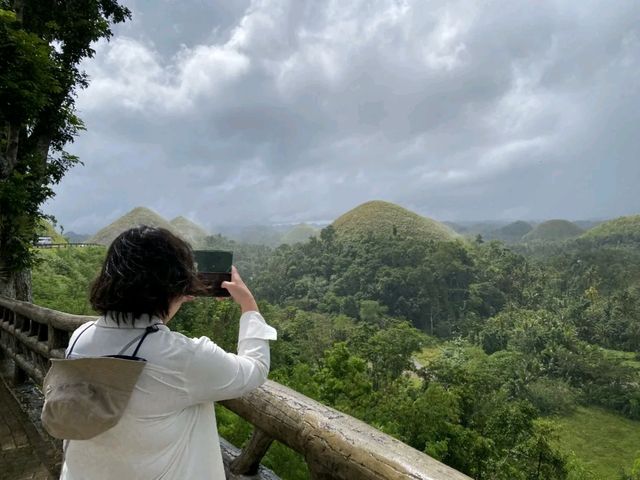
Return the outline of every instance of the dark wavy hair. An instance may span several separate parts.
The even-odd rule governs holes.
[[[133,314],[132,322],[144,314],[165,317],[168,313],[171,301],[182,295],[198,293],[204,291],[205,287],[197,276],[192,249],[189,244],[166,229],[142,225],[123,232],[111,243],[100,273],[91,285],[90,302],[94,309],[103,314],[109,311],[113,311],[118,322],[129,313]]]

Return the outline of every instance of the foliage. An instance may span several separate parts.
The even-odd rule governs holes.
[[[110,24],[124,21],[131,13],[113,0],[42,2],[12,2],[1,0],[0,5],[0,126],[0,224],[0,256],[6,277],[11,283],[14,274],[32,264],[35,258],[30,246],[35,239],[40,220],[47,218],[39,209],[43,202],[54,195],[52,188],[79,159],[63,150],[66,146],[84,126],[75,113],[75,94],[77,89],[87,87],[87,76],[78,68],[82,60],[93,56],[92,44],[102,38],[110,38]]]
[[[95,314],[88,302],[88,295],[90,283],[98,274],[107,250],[103,247],[79,247],[77,248],[39,249],[37,259],[33,269],[33,279],[34,303],[49,308],[79,315],[90,315]]]
[[[583,239],[591,241],[600,245],[638,245],[640,242],[640,215],[634,215],[632,216],[620,217],[600,224],[588,231],[583,235]]]
[[[638,253],[621,247],[596,247],[579,242],[557,245],[543,255],[524,256],[498,242],[441,242],[393,237],[340,239],[332,226],[307,242],[275,249],[233,242],[219,235],[207,237],[206,246],[234,250],[235,262],[260,300],[261,312],[279,331],[279,340],[271,345],[271,378],[359,418],[477,479],[598,479],[588,463],[560,446],[568,444],[565,420],[579,415],[590,404],[634,418],[640,417],[639,374],[634,353],[616,350],[635,345],[634,327],[637,321]],[[170,327],[191,336],[207,335],[227,350],[235,350],[239,312],[234,303],[202,299],[184,305]],[[75,249],[66,254],[47,252],[43,267],[33,275],[40,299],[81,296],[81,288],[56,292],[51,282],[41,281],[54,275],[78,277],[65,269],[90,271],[91,258],[80,260],[85,250]],[[274,445],[264,461],[284,478],[309,478],[302,459],[281,445]],[[219,409],[220,432],[239,445],[248,439],[249,427],[229,413]],[[614,475],[630,475],[635,451],[612,454],[610,448],[601,465],[620,465]],[[635,422],[589,406],[589,410],[607,414],[594,416],[594,427],[617,421]],[[69,301],[52,305],[65,311],[81,308]]]
[[[369,237],[356,242],[347,242],[337,238],[333,227],[326,227],[318,238],[311,238],[307,243],[290,246],[285,245],[276,249],[256,278],[255,287],[259,296],[275,303],[290,304],[303,309],[343,314],[358,317],[362,301],[373,300],[385,307],[392,316],[410,319],[413,324],[430,332],[447,335],[464,328],[459,322],[464,314],[463,300],[468,297],[472,259],[462,242],[420,242],[413,239],[396,237],[378,238]]]

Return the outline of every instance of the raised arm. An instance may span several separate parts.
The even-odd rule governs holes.
[[[266,380],[270,366],[269,340],[277,339],[277,331],[267,324],[259,311],[253,296],[240,277],[236,269],[232,267],[232,282],[223,282],[223,286],[229,290],[233,298],[241,306],[242,314],[240,319],[237,355],[226,352],[205,336],[194,340],[194,353],[186,371],[187,387],[191,400],[195,403],[206,401],[216,401],[238,397],[259,386]]]

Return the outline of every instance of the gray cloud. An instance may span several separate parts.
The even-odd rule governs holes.
[[[118,29],[112,42],[98,44],[96,58],[84,65],[93,81],[78,97],[78,109],[88,128],[71,148],[87,165],[71,171],[57,188],[57,197],[46,206],[69,230],[93,231],[137,205],[145,205],[168,217],[184,214],[206,226],[331,219],[361,202],[376,198],[391,200],[437,219],[596,218],[639,212],[640,196],[635,193],[640,176],[639,139],[635,131],[640,119],[640,5],[635,2],[566,2],[380,1],[320,2],[262,0],[249,3],[189,1],[137,2],[129,3],[135,19]]]

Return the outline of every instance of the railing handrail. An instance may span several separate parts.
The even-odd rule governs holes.
[[[38,248],[57,248],[76,247],[99,246],[104,247],[104,245],[98,243],[84,242],[77,242],[55,243],[39,243],[37,242],[32,245]]]
[[[273,381],[267,381],[264,385],[238,399],[228,400],[220,403],[256,427],[250,446],[244,450],[237,461],[254,469],[273,439],[277,440],[303,455],[314,478],[371,479],[468,480],[467,476],[359,420],[316,401]],[[94,320],[98,317],[74,315],[38,306],[31,303],[0,296],[0,306],[26,318],[53,329],[71,332],[85,322]],[[38,346],[23,333],[13,330],[0,319],[1,332],[11,334],[36,353],[47,358],[60,357],[61,345]],[[43,374],[35,365],[25,365],[24,356],[14,355],[14,359],[36,382],[41,383]]]

